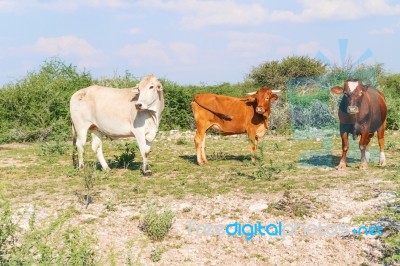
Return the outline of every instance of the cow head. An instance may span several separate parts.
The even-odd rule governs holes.
[[[137,110],[146,110],[157,111],[156,108],[156,102],[160,100],[163,88],[162,85],[154,75],[151,74],[146,77],[139,82],[134,89],[138,89],[139,91],[139,96],[135,106]]]
[[[338,86],[331,88],[331,91],[335,94],[344,94],[344,96],[343,100],[345,101],[347,108],[346,112],[350,115],[354,115],[359,113],[361,103],[366,90],[368,89],[368,86],[363,85],[361,80],[357,79],[351,79],[353,80],[349,80],[345,81],[343,86]]]
[[[256,93],[252,94],[248,97],[245,99],[249,102],[253,102],[257,104],[256,105],[255,111],[259,114],[261,114],[265,116],[269,116],[270,112],[270,103],[278,99],[278,96],[272,92],[279,92],[279,90],[273,91],[266,87],[262,87],[264,88],[259,89]]]

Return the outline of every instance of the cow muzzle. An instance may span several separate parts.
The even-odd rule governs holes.
[[[143,104],[141,103],[136,103],[135,106],[137,110],[142,110],[143,106]]]
[[[256,112],[259,114],[263,114],[265,111],[263,107],[256,107]]]
[[[350,114],[355,114],[359,113],[359,108],[356,106],[348,106],[347,109],[347,113]]]

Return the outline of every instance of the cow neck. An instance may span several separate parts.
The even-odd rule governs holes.
[[[161,120],[161,115],[164,108],[164,99],[162,90],[159,94],[159,99],[156,103],[155,108],[156,106],[157,111],[153,112],[152,117],[154,117],[157,127],[157,129],[159,125]]]

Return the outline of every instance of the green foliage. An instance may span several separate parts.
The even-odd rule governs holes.
[[[263,86],[267,86],[276,89],[285,89],[287,80],[295,78],[315,76],[324,74],[328,71],[326,67],[320,60],[313,59],[307,56],[292,56],[284,58],[280,61],[269,61],[258,66],[253,68],[248,77],[252,81],[259,85]]]
[[[40,152],[42,156],[47,156],[62,155],[66,153],[70,146],[65,142],[65,141],[57,139],[53,141],[47,141],[42,143],[40,147]]]
[[[125,169],[126,169],[130,166],[129,165],[133,163],[135,158],[137,149],[136,142],[128,142],[123,145],[123,150],[122,154],[118,156],[116,155],[115,154],[114,159],[117,165],[117,167],[122,167]]]
[[[52,59],[45,62],[39,71],[29,73],[26,78],[18,81],[14,84],[6,85],[0,92],[0,123],[1,127],[0,134],[0,142],[23,141],[42,140],[59,136],[65,137],[70,132],[69,102],[70,97],[77,89],[85,87],[93,83],[88,72],[78,73],[75,67],[68,65],[57,59]]]
[[[12,210],[8,201],[1,199],[0,214],[0,265],[95,265],[95,252],[93,248],[95,241],[91,236],[84,234],[82,228],[74,227],[70,227],[63,231],[63,226],[68,219],[76,212],[72,209],[69,209],[47,225],[41,225],[40,228],[35,226],[35,212],[33,212],[29,221],[30,226],[28,232],[23,232],[12,220],[13,215],[17,215]]]
[[[179,145],[187,145],[188,143],[188,142],[185,138],[181,137],[182,138],[177,139],[176,144]]]
[[[172,225],[175,214],[171,211],[168,210],[161,213],[158,213],[155,207],[153,206],[145,210],[144,214],[139,223],[140,229],[145,232],[148,237],[152,240],[156,240],[159,241],[163,239],[168,232]]]
[[[108,78],[106,77],[98,79],[95,80],[94,83],[101,86],[111,87],[118,88],[131,88],[136,86],[136,84],[140,82],[139,78],[134,77],[134,75],[128,71],[125,71],[124,75],[122,76],[116,74],[115,73],[113,78]]]
[[[303,123],[291,122],[291,112],[294,106],[301,111],[302,118],[294,117],[298,120],[309,120],[309,114],[315,111],[318,105],[317,100],[324,104],[322,113],[326,115],[328,109],[331,114],[336,115],[338,98],[333,101],[329,89],[333,86],[338,85],[348,78],[360,78],[367,84],[383,89],[387,99],[388,107],[388,129],[400,129],[400,74],[384,76],[381,64],[372,66],[362,65],[354,68],[350,63],[344,66],[328,68],[319,61],[305,56],[291,56],[278,61],[270,61],[253,68],[246,81],[236,84],[223,83],[215,86],[182,86],[166,79],[160,79],[164,88],[165,108],[161,119],[160,130],[168,130],[177,129],[182,130],[195,129],[191,103],[196,93],[212,93],[231,96],[242,96],[251,91],[255,91],[262,85],[267,85],[274,89],[288,89],[279,95],[279,100],[272,105],[270,128],[278,133],[286,134],[291,132],[292,127]],[[134,87],[140,79],[127,71],[122,75],[115,75],[111,78],[102,78],[94,80],[88,72],[78,72],[75,66],[66,64],[57,58],[53,58],[43,63],[39,70],[27,74],[25,78],[4,86],[0,91],[0,143],[18,141],[55,140],[44,144],[41,151],[45,155],[61,154],[66,151],[62,144],[70,135],[69,99],[75,91],[95,83],[104,86],[121,88]],[[126,153],[116,159],[120,167],[128,167],[127,159],[132,161],[134,157],[133,153]],[[311,87],[316,80],[323,86],[310,91],[304,94],[292,93],[289,88],[294,88],[303,92]],[[309,81],[303,78],[298,77],[308,77]],[[329,120],[327,115],[323,120]]]
[[[65,247],[64,247],[67,260],[66,265],[95,265],[95,257],[96,253],[92,247],[94,240],[92,237],[82,234],[82,229],[76,227],[74,228],[69,228],[63,233],[64,239],[64,243]]]
[[[12,217],[12,212],[11,207],[9,202],[1,197],[0,200],[0,265],[5,265],[9,264],[10,258],[14,252],[15,248],[16,236],[18,229],[17,225],[13,222]]]
[[[271,158],[268,165],[265,161],[264,154],[264,142],[261,143],[261,144],[257,146],[257,153],[255,159],[255,169],[251,177],[249,178],[253,179],[265,179],[269,181],[275,180],[277,179],[276,175],[280,173],[281,169],[273,165]]]
[[[386,99],[388,108],[387,123],[387,128],[394,130],[400,130],[400,74],[393,74],[380,78],[380,84],[383,89]]]
[[[153,262],[157,262],[161,260],[162,255],[164,251],[165,250],[161,247],[157,246],[153,248],[152,247],[151,255],[150,253],[150,258]]]

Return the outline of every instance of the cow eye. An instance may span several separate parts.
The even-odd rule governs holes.
[[[149,89],[153,89],[154,87],[155,86],[150,86]]]

